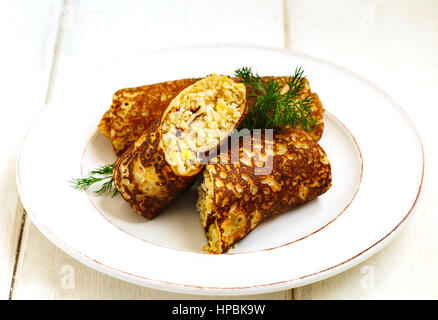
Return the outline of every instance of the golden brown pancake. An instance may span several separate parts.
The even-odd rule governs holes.
[[[232,163],[232,148],[227,152],[219,153],[215,163],[208,163],[203,172],[203,179],[199,187],[197,208],[200,212],[201,218],[208,242],[204,249],[210,253],[217,254],[225,252],[237,242],[246,236],[263,220],[282,213],[290,209],[313,199],[327,191],[331,185],[331,166],[324,151],[312,137],[311,135],[300,129],[294,129],[290,128],[274,135],[273,139],[251,136],[249,145],[241,144],[239,150],[239,161]]]

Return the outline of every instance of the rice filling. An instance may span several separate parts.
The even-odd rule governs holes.
[[[183,95],[178,95],[169,106],[169,111],[163,120],[162,133],[162,141],[167,161],[178,174],[188,174],[196,169],[203,159],[203,153],[217,146],[230,132],[238,123],[245,109],[245,102],[246,94],[244,85],[236,83],[228,77],[214,74],[195,82]]]

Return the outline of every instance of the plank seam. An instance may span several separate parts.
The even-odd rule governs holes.
[[[290,42],[289,25],[288,6],[288,0],[283,0],[283,18],[284,38],[284,48],[286,49],[290,49]],[[290,290],[290,300],[295,300],[294,294],[294,290],[292,287]]]
[[[24,209],[23,209],[21,218],[21,222],[19,235],[18,240],[17,249],[15,257],[13,272],[12,276],[11,281],[9,296],[9,300],[12,300],[14,286],[15,284],[16,270],[17,272],[18,263],[20,255],[24,228],[26,220],[26,213]]]
[[[51,97],[52,92],[57,70],[59,55],[62,43],[63,35],[64,31],[63,30],[63,23],[64,15],[68,6],[68,0],[64,0],[62,6],[60,16],[58,22],[58,26],[55,44],[54,48],[53,53],[52,63],[50,71],[48,87],[46,94],[45,103],[47,104]]]
[[[284,37],[284,48],[286,49],[290,49],[290,33],[289,29],[290,23],[289,25],[288,4],[288,0],[283,0],[283,17]]]

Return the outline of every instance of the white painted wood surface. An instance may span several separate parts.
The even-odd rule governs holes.
[[[19,141],[33,117],[46,100],[102,64],[129,55],[154,49],[188,44],[221,43],[252,44],[291,49],[331,61],[361,73],[386,90],[405,108],[420,130],[425,145],[428,167],[423,199],[416,213],[399,237],[375,256],[360,265],[333,278],[305,287],[276,293],[242,298],[298,299],[438,298],[438,277],[434,274],[438,263],[438,225],[436,192],[438,188],[437,154],[434,148],[436,134],[433,121],[437,104],[432,95],[438,88],[438,5],[436,1],[363,0],[359,1],[290,0],[186,1],[93,1],[57,0],[41,2],[21,0],[0,2],[0,42],[9,45],[0,52],[0,87],[3,91],[3,108],[8,105],[8,116],[1,119],[0,133],[13,139],[4,139],[0,159],[0,191],[4,200],[0,202],[0,298],[19,299],[191,299],[204,297],[168,293],[141,287],[118,280],[93,270],[78,262],[54,246],[26,218],[21,238],[20,233],[23,211],[15,189],[15,156]]]

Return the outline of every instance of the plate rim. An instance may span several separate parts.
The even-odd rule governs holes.
[[[28,135],[44,110],[50,105],[51,99],[41,107],[29,126],[20,144],[16,160],[16,182],[20,199],[27,214],[40,232],[59,248],[77,260],[94,269],[119,279],[139,285],[162,290],[190,294],[221,295],[241,295],[272,292],[301,286],[328,278],[352,267],[372,256],[389,243],[398,235],[416,208],[422,193],[424,180],[425,166],[425,160],[424,147],[418,131],[414,123],[405,110],[389,94],[376,84],[362,75],[345,67],[324,59],[292,50],[259,45],[244,45],[221,43],[207,44],[176,46],[144,51],[131,55],[133,57],[181,50],[212,49],[216,48],[258,50],[270,51],[300,57],[322,63],[351,75],[363,81],[383,95],[394,107],[399,109],[410,126],[415,136],[421,152],[421,175],[417,193],[410,209],[389,233],[365,249],[353,256],[335,265],[316,272],[292,279],[265,284],[235,287],[212,287],[169,282],[164,280],[152,279],[124,271],[102,263],[73,248],[60,239],[38,220],[37,216],[25,199],[20,177],[20,161],[24,144]],[[114,60],[95,69],[97,71],[106,66],[116,63],[119,59]]]

